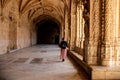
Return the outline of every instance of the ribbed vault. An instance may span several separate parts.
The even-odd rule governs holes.
[[[39,17],[39,16],[44,14],[54,17],[61,22],[62,20],[63,22],[64,16],[64,8],[65,6],[63,1],[59,0],[19,0],[19,10],[20,16],[25,15],[23,14],[28,13],[28,17],[31,21],[32,20],[37,17]]]

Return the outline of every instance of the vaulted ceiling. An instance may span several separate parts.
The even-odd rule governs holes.
[[[18,0],[20,1],[19,4],[20,2],[19,7],[20,15],[22,15],[26,13],[27,11],[28,13],[28,15],[30,19],[32,19],[44,14],[49,15],[53,17],[59,18],[57,19],[63,18],[64,14],[64,3],[62,1],[58,0]]]
[[[22,16],[27,13],[28,14],[28,18],[31,20],[38,19],[39,16],[43,15],[47,15],[52,17],[53,18],[54,18],[59,21],[63,21],[64,17],[64,11],[65,7],[68,7],[69,0],[16,0],[18,4],[19,8],[19,12],[20,16]],[[0,0],[1,7],[4,8],[6,5],[7,7],[7,4],[11,1],[13,0]]]

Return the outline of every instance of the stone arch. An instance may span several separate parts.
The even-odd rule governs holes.
[[[48,15],[40,15],[40,16],[35,19],[34,18],[33,24],[37,25],[36,26],[37,41],[37,44],[42,44],[40,43],[45,44],[59,44],[60,32],[61,25],[59,21],[55,18]]]

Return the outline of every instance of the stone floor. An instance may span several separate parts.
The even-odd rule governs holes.
[[[79,69],[81,71],[78,71],[78,68],[74,65],[73,64],[72,62],[68,57],[65,62],[62,62],[59,57],[60,53],[60,50],[58,46],[56,45],[37,45],[32,47],[19,50],[15,52],[3,55],[0,56],[0,80],[89,80],[85,77],[87,77],[82,70],[83,69]]]

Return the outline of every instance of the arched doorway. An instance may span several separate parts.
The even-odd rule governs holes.
[[[58,44],[59,42],[60,29],[58,28],[60,28],[58,24],[53,20],[49,19],[45,19],[43,20],[38,23],[37,24],[37,44]]]

